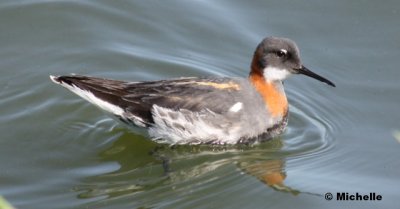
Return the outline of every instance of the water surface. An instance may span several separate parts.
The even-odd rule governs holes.
[[[0,133],[0,193],[18,208],[221,208],[334,208],[345,206],[356,208],[394,208],[398,196],[400,144],[393,136],[393,132],[400,129],[398,108],[400,103],[398,73],[400,50],[399,3],[395,1],[380,2],[367,0],[354,2],[342,1],[255,1],[251,2],[209,1],[63,1],[5,0],[0,2],[0,67],[2,74],[0,78]],[[334,81],[337,87],[333,88],[302,75],[288,79],[285,85],[290,104],[289,126],[282,136],[262,144],[250,146],[181,146],[175,147],[159,146],[111,119],[101,111],[64,89],[50,82],[48,75],[73,73],[127,80],[151,80],[190,76],[247,76],[253,50],[263,37],[272,35],[287,37],[297,41],[305,66]],[[325,192],[342,192],[367,194],[374,192],[383,196],[383,201],[343,202],[324,200]]]

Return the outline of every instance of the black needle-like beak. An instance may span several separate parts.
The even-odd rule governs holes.
[[[335,84],[327,79],[311,71],[307,68],[304,66],[303,65],[300,69],[296,69],[295,71],[300,74],[303,74],[316,79],[329,85],[335,87]]]

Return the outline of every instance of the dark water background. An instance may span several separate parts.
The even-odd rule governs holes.
[[[2,0],[0,6],[0,193],[18,208],[46,209],[71,208],[282,208],[336,208],[344,206],[354,208],[394,208],[399,204],[400,146],[393,133],[400,128],[399,60],[400,56],[400,1],[355,1],[235,1],[100,1]],[[198,146],[162,147],[154,152],[157,145],[145,138],[130,131],[75,95],[50,82],[47,75],[73,73],[127,80],[150,80],[189,76],[247,76],[251,57],[255,47],[262,38],[270,35],[287,37],[296,41],[301,50],[304,65],[335,82],[336,89],[302,76],[291,77],[285,84],[290,103],[290,121],[286,133],[281,137],[260,145],[220,147]],[[327,201],[324,197],[325,192],[342,192],[368,194],[372,191],[383,196],[382,201]],[[168,173],[165,168],[168,159]]]

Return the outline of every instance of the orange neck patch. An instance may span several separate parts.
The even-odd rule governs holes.
[[[275,85],[271,82],[266,81],[264,77],[260,73],[256,72],[252,71],[254,72],[251,72],[249,78],[251,82],[262,97],[265,103],[268,110],[274,117],[283,116],[286,114],[288,108],[288,104],[287,99],[284,93],[280,92]]]

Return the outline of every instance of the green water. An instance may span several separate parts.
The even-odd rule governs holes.
[[[259,208],[395,208],[398,203],[400,145],[393,135],[395,130],[400,130],[399,58],[400,54],[400,2],[396,1],[271,1],[234,2],[230,1],[64,1],[4,0],[0,2],[0,134],[0,194],[17,208],[47,209],[78,208]],[[161,147],[111,119],[101,111],[64,89],[50,82],[47,76],[72,73],[126,80],[151,80],[190,76],[247,76],[253,50],[262,38],[270,35],[287,37],[296,41],[300,48],[304,65],[333,81],[337,87],[333,88],[301,75],[286,80],[285,85],[290,104],[290,116],[287,131],[279,138],[254,146],[231,146],[223,147],[197,146]],[[342,192],[368,194],[372,192],[383,196],[381,201],[328,201],[324,199],[325,192]]]

